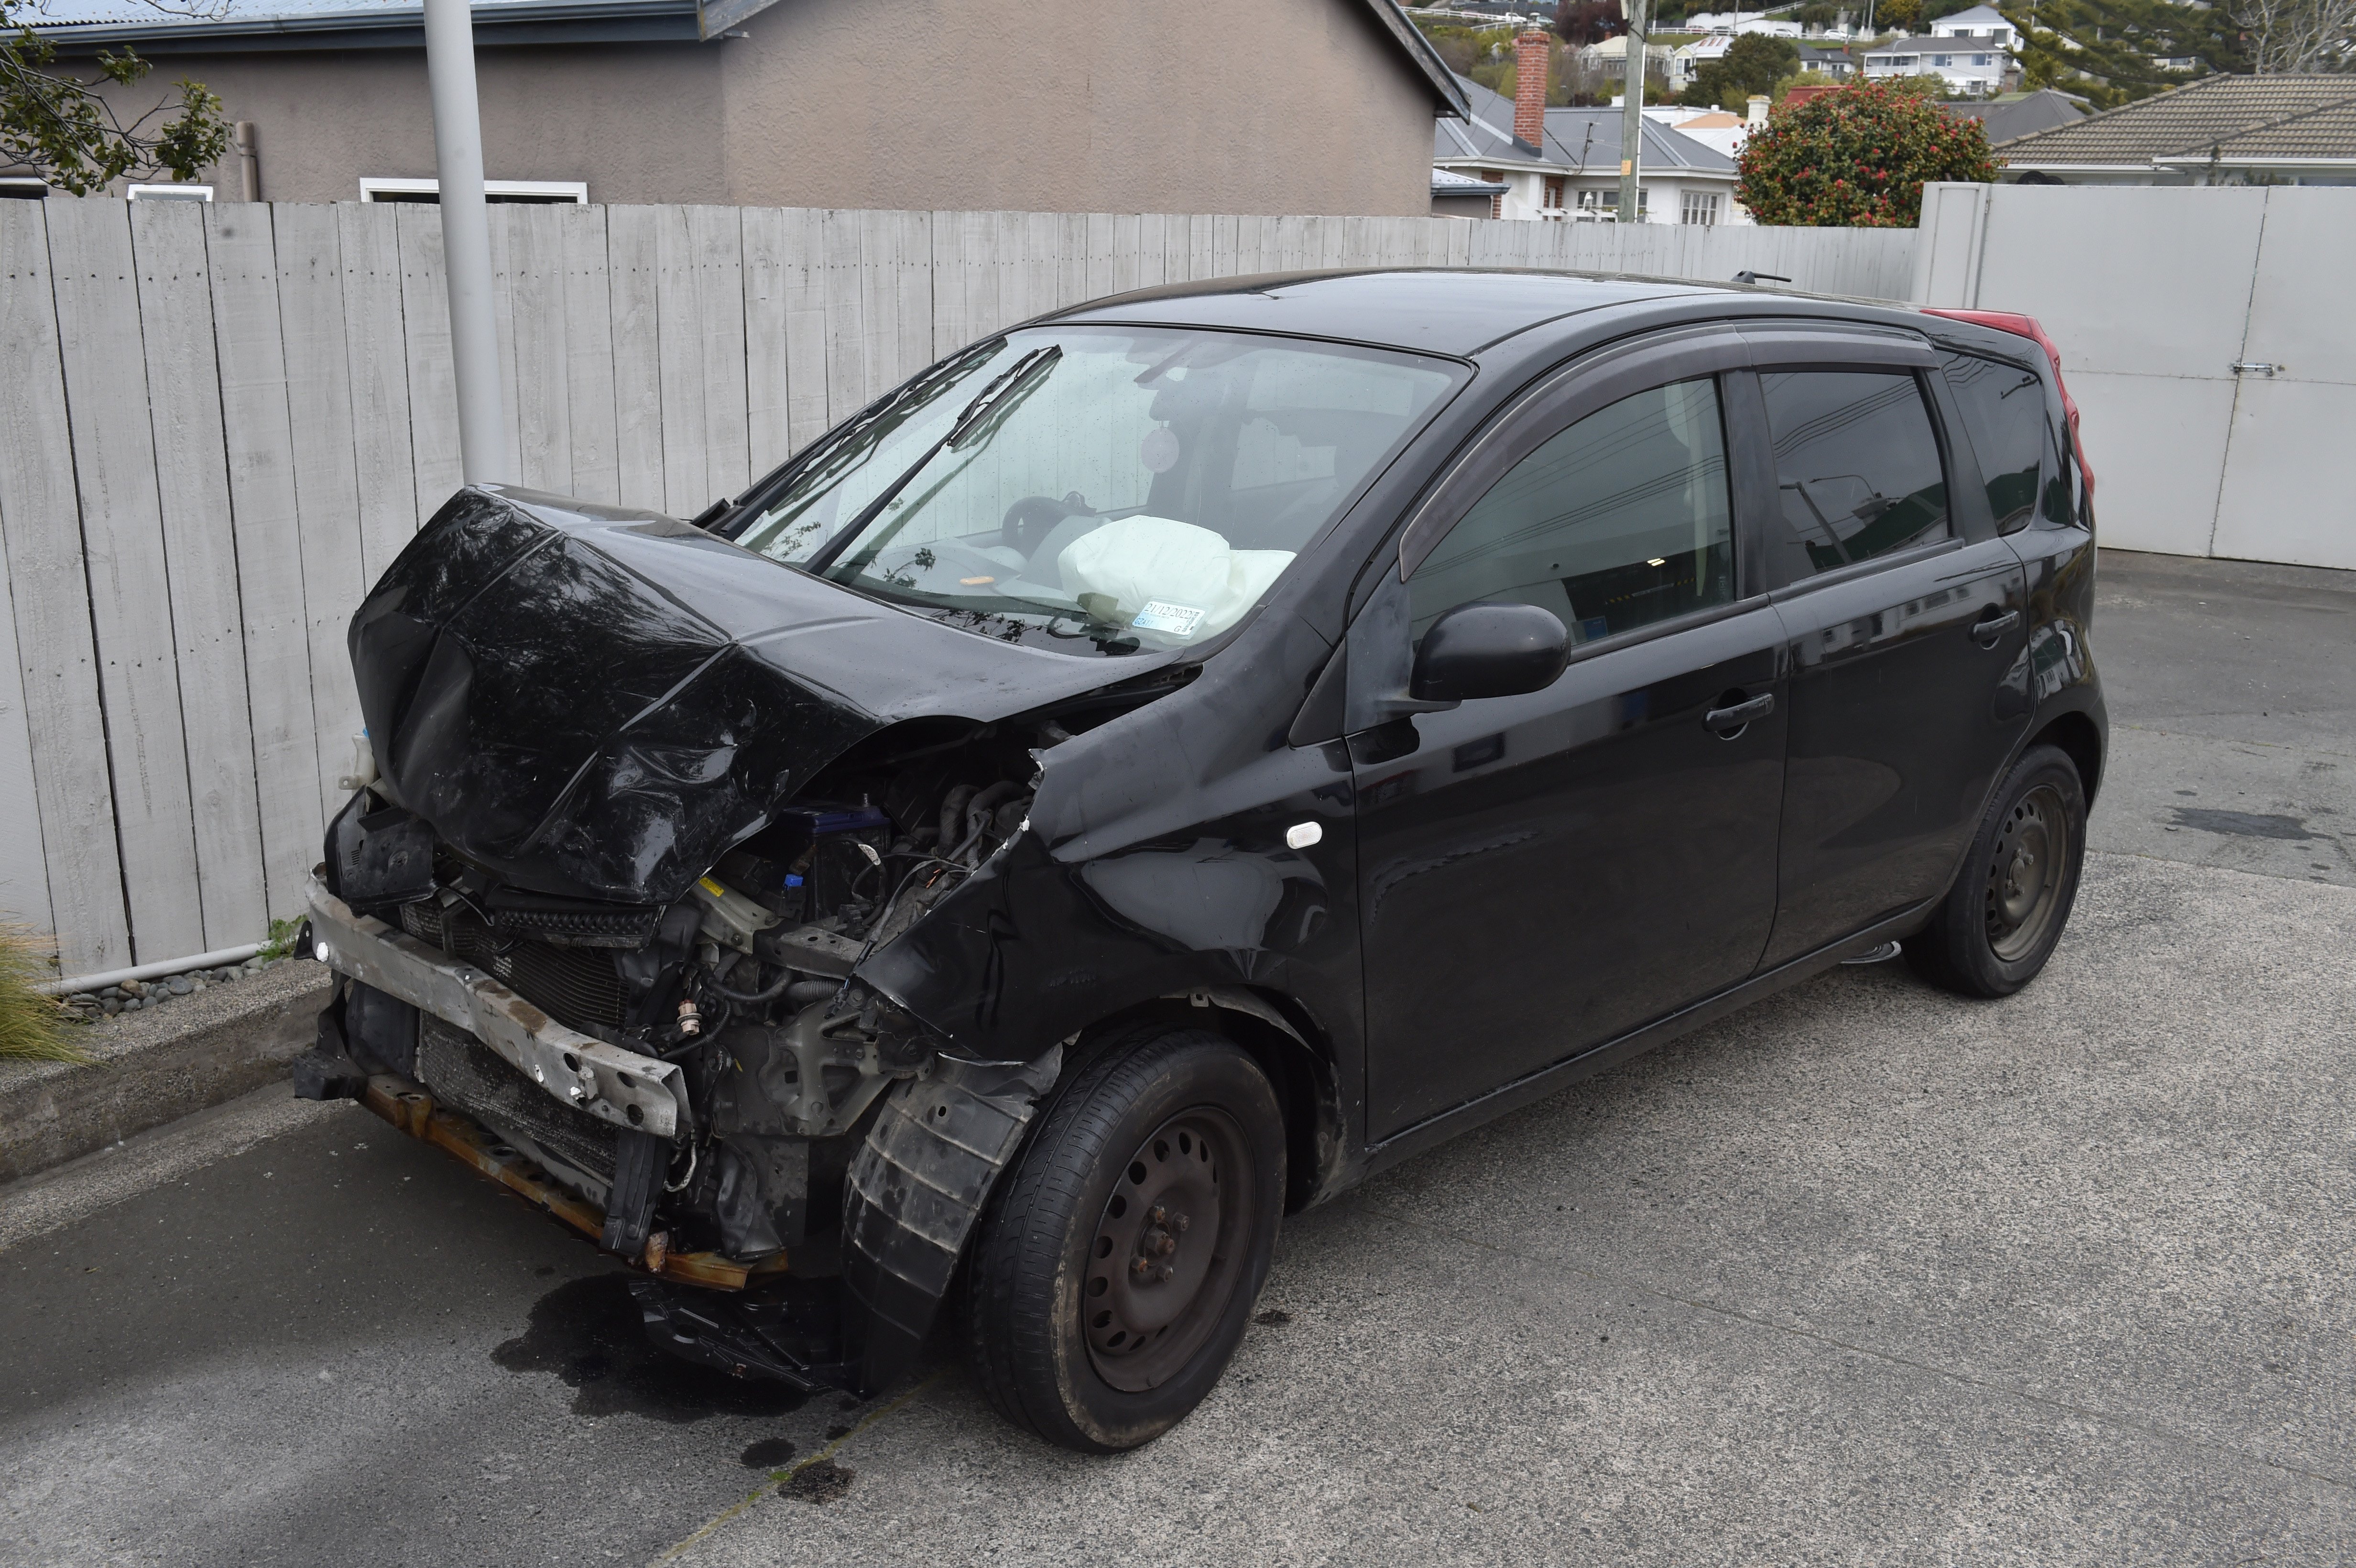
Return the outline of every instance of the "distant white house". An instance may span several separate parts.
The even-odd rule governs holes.
[[[1624,34],[1582,47],[1578,52],[1579,59],[1590,69],[1601,69],[1612,75],[1625,77],[1628,39]],[[1647,75],[1656,72],[1668,76],[1674,87],[1677,80],[1672,73],[1676,51],[1666,45],[1648,43],[1644,48]]]
[[[1673,52],[1665,73],[1672,90],[1680,91],[1693,82],[1703,64],[1723,59],[1738,35],[1729,32],[1716,32],[1681,46]],[[1816,70],[1844,81],[1853,75],[1854,62],[1847,50],[1804,41],[1799,44],[1801,70]],[[1746,26],[1742,30],[1747,33],[1755,30]],[[1777,33],[1769,36],[1784,37],[1791,35]]]
[[[1757,13],[1705,13],[1691,14],[1679,27],[1682,30],[1730,35],[1754,33],[1795,38],[1804,36],[1803,25],[1797,21],[1762,16]]]
[[[1722,59],[1736,36],[1730,33],[1711,33],[1701,38],[1678,47],[1672,52],[1665,74],[1672,91],[1681,91],[1692,83],[1703,64]]]
[[[2018,30],[1994,7],[1983,5],[1936,19],[1928,37],[1901,36],[1866,52],[1865,75],[1869,80],[1938,74],[1952,91],[1985,95],[1999,91],[2014,64],[2012,52],[2019,42]]]

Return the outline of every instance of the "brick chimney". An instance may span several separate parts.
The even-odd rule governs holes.
[[[1533,30],[1519,35],[1515,40],[1516,90],[1515,99],[1514,136],[1534,147],[1543,148],[1543,120],[1547,93],[1547,76],[1551,37],[1546,32]]]

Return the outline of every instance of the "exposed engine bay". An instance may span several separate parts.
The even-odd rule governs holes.
[[[890,1000],[851,976],[863,958],[909,929],[1025,827],[1036,752],[1072,733],[1054,719],[974,728],[930,741],[906,726],[842,757],[668,907],[602,905],[519,891],[437,842],[413,816],[365,790],[330,829],[339,871],[329,890],[439,953],[490,974],[568,1029],[681,1068],[689,1113],[668,1141],[571,1110],[464,1030],[356,983],[345,1002],[344,1031],[355,1062],[410,1078],[527,1151],[561,1183],[596,1206],[646,1211],[606,1241],[628,1256],[659,1232],[670,1251],[711,1252],[749,1264],[790,1251],[798,1274],[825,1268],[854,1133],[891,1085],[928,1072],[939,1042]]]

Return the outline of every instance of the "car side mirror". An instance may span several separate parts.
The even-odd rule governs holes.
[[[1483,602],[1461,605],[1441,615],[1427,631],[1415,656],[1408,696],[1419,702],[1445,702],[1535,692],[1550,685],[1568,665],[1570,635],[1560,618],[1544,607],[1526,603]]]

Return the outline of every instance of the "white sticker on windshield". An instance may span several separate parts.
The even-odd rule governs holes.
[[[1182,637],[1191,636],[1205,613],[1201,608],[1150,600],[1131,623],[1133,628],[1158,631]]]

